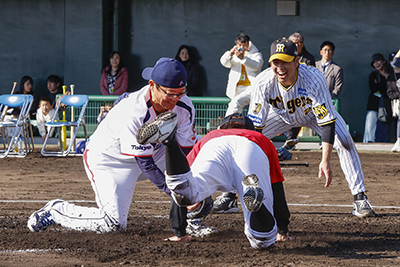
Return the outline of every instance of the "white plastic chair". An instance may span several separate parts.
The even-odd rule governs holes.
[[[26,94],[6,94],[0,96],[0,125],[1,139],[3,147],[0,151],[0,158],[9,157],[18,157],[23,158],[34,149],[33,134],[30,122],[30,116],[29,112],[33,101],[33,96]],[[18,117],[14,117],[13,115],[6,115],[7,109],[9,108],[19,108],[20,110]],[[17,151],[18,149],[17,144],[21,137],[23,140],[23,148],[21,151]]]
[[[85,110],[89,100],[88,96],[82,95],[76,94],[78,95],[67,95],[61,98],[60,102],[57,106],[56,111],[54,116],[50,122],[45,123],[46,128],[50,127],[49,129],[49,133],[53,132],[57,127],[60,146],[60,151],[46,151],[46,147],[50,134],[47,135],[43,144],[41,152],[42,156],[58,156],[77,155],[73,148],[74,142],[80,126],[83,126],[84,132],[85,140],[87,140],[87,133],[85,121],[84,116]],[[77,120],[63,121],[56,121],[57,115],[60,109],[60,108],[64,103],[66,106],[75,107],[81,107],[81,111]],[[62,143],[62,138],[61,131],[62,127],[75,127],[73,134],[70,138],[70,143],[67,149],[65,150]]]

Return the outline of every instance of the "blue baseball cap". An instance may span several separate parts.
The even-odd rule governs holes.
[[[158,60],[153,68],[149,67],[145,68],[142,72],[143,79],[148,80],[152,80],[159,85],[169,88],[180,88],[186,86],[187,76],[185,68],[180,62],[174,59],[170,58],[165,58],[163,57]]]

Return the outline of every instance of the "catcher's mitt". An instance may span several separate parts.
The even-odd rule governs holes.
[[[210,196],[199,203],[201,204],[199,208],[196,210],[192,212],[188,212],[187,214],[187,218],[190,219],[201,218],[205,218],[211,211],[213,207],[213,200],[211,196]]]

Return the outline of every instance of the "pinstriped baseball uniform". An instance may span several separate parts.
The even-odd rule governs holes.
[[[335,121],[335,139],[333,147],[338,151],[341,167],[344,173],[352,194],[355,195],[365,191],[363,174],[360,160],[356,149],[345,122],[341,116],[335,111],[325,77],[318,69],[301,64],[299,64],[297,76],[293,85],[288,88],[283,87],[279,82],[272,69],[268,68],[257,76],[257,80],[256,87],[252,94],[249,109],[248,116],[253,122],[256,128],[261,129],[263,134],[268,138],[272,138],[281,133],[294,127],[307,127],[315,131],[316,133],[321,134],[321,126]]]

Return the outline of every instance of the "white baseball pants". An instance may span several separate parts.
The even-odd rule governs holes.
[[[191,167],[191,171],[184,174],[176,175],[166,176],[167,185],[173,193],[182,195],[192,203],[197,203],[218,190],[225,192],[237,190],[241,203],[243,203],[243,187],[241,181],[244,176],[252,174],[256,174],[259,180],[259,183],[264,192],[264,199],[263,204],[273,216],[273,195],[270,178],[269,169],[269,161],[266,155],[258,145],[241,136],[224,136],[210,140],[203,146]],[[275,243],[277,231],[276,223],[271,232],[257,232],[250,228],[250,219],[251,213],[242,205],[245,223],[245,233],[250,243],[253,248],[265,248]]]
[[[91,183],[98,208],[78,206],[65,201],[55,205],[51,211],[54,221],[62,226],[70,229],[103,232],[117,231],[126,229],[129,209],[132,201],[135,187],[137,181],[147,179],[142,173],[137,164],[134,158],[124,160],[115,158],[90,150],[86,150],[84,157],[84,164],[87,175]],[[165,169],[164,146],[153,157],[156,164],[163,172]]]

